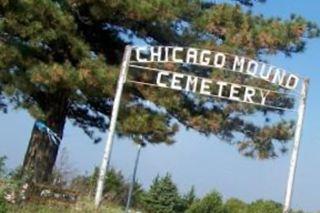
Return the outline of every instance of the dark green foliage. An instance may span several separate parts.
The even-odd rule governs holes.
[[[143,189],[141,184],[138,182],[137,181],[134,185],[133,192],[131,200],[131,207],[134,208],[142,209],[143,207],[143,197],[145,193],[144,189]],[[125,202],[127,202],[127,198],[129,189],[129,187],[126,194],[126,197]]]
[[[0,213],[4,213],[8,212],[8,208],[5,200],[3,197],[3,192],[2,194],[0,190]]]
[[[192,186],[189,192],[182,197],[183,206],[183,210],[184,208],[185,210],[191,207],[194,202],[198,201],[198,197],[197,199],[195,192],[195,188],[196,187]]]
[[[128,189],[128,184],[126,183],[124,178],[121,172],[114,169],[110,169],[112,170],[109,170],[106,176],[106,182],[105,187],[103,192],[104,194],[105,199],[108,201],[118,201],[118,203],[125,203],[127,195]]]
[[[267,1],[265,0],[233,0],[247,6],[253,6],[254,2],[259,2],[263,3]]]
[[[244,202],[240,200],[235,198],[230,198],[232,199],[228,199],[225,204],[225,208],[228,213],[247,213],[247,204]]]
[[[14,169],[10,171],[9,170],[8,177],[9,178],[15,181],[20,181],[18,180],[25,181],[21,179],[21,176],[22,168],[23,167],[19,166]]]
[[[227,212],[223,204],[222,196],[218,193],[218,192],[214,191],[208,194],[203,198],[199,201],[193,204],[187,211],[187,213],[214,213],[212,212],[219,213],[225,213]]]
[[[189,213],[214,213],[218,212],[229,213],[281,213],[283,209],[282,204],[269,200],[258,200],[248,204],[238,199],[232,198],[223,203],[221,195],[216,192],[214,192],[207,195],[199,201],[193,204],[187,211]]]
[[[116,171],[116,170],[112,168],[107,173],[106,178],[106,182],[105,187],[103,193],[104,193],[104,197],[106,201],[110,201],[114,203],[124,206],[126,203],[129,190],[129,183],[124,177],[121,171]],[[141,197],[143,193],[143,190],[141,185],[137,182],[136,182],[134,186],[132,197],[131,204],[132,207],[139,206],[141,202]]]
[[[283,209],[283,208],[282,204],[269,200],[258,200],[248,204],[238,199],[232,198],[225,203],[225,208],[228,213],[281,213]]]
[[[269,201],[259,200],[254,202],[249,205],[248,206],[248,213],[281,213],[282,211],[282,205],[279,203],[273,201]]]
[[[150,187],[149,191],[145,194],[143,198],[144,208],[148,213],[173,213],[184,212],[183,202],[178,192],[178,190],[176,186],[172,181],[171,177],[168,173],[165,177],[161,177],[157,176]]]
[[[0,178],[2,178],[6,173],[5,162],[7,158],[6,156],[0,156]]]

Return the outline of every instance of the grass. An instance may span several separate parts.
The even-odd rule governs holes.
[[[77,212],[85,213],[89,213],[94,212],[98,213],[102,212],[115,213],[123,213],[124,211],[121,207],[115,206],[111,204],[105,205],[103,205],[97,210],[94,205],[92,200],[86,199],[82,199],[84,200],[79,201],[75,204],[66,204],[55,202],[47,202],[42,204],[32,203],[28,203],[17,205],[10,204],[8,207],[8,212],[13,213],[79,213]]]

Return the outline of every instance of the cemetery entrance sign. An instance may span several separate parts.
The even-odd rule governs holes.
[[[296,89],[300,82],[300,78],[296,75],[290,73],[283,69],[275,67],[275,66],[240,56],[206,50],[202,50],[193,48],[171,47],[134,47],[135,56],[130,62],[129,67],[158,72],[153,82],[145,82],[129,81],[134,83],[147,84],[153,84],[153,86],[196,93],[208,96],[242,102],[274,108],[283,109],[282,107],[273,105],[274,101],[268,100],[275,95],[288,94],[287,92],[281,92],[233,82],[227,82],[222,79],[211,79],[213,78],[195,76],[187,73],[175,72],[167,70],[150,67],[149,64],[176,64],[206,67],[218,70],[229,71],[234,73],[246,75],[249,77],[271,83],[282,88],[287,91],[291,91]]]
[[[193,48],[171,47],[139,47],[135,48],[136,56],[136,62],[143,63],[175,63],[197,65],[210,67],[220,69],[230,70],[234,72],[238,72],[242,73],[274,83],[289,89],[294,89],[297,87],[299,80],[298,76],[291,74],[284,70],[265,63],[259,62],[255,60],[249,59],[245,57],[207,50],[201,50]],[[147,53],[148,55],[143,57],[142,55]],[[183,56],[178,56],[180,52]]]
[[[100,205],[105,176],[111,153],[115,128],[123,86],[127,82],[193,93],[205,96],[233,101],[281,110],[293,110],[279,101],[274,101],[283,96],[298,96],[300,100],[298,110],[298,116],[288,179],[284,208],[284,212],[288,212],[290,208],[291,197],[298,154],[307,93],[308,80],[300,77],[281,68],[245,57],[221,52],[191,48],[167,46],[148,46],[144,47],[126,46],[117,87],[105,150],[100,170],[95,200],[96,207]],[[196,66],[216,72],[222,71],[231,74],[239,74],[240,78],[235,78],[233,82],[229,82],[222,78],[214,78],[209,75],[204,75],[199,71],[199,76],[187,71],[189,67],[196,67]],[[152,74],[147,78],[140,78],[132,79],[127,76],[129,68],[140,71],[148,71]],[[297,88],[301,88],[301,93],[295,94]],[[249,82],[244,79],[251,79]]]

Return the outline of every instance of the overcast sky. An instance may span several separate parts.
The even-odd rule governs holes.
[[[215,189],[222,193],[224,198],[237,197],[249,202],[256,199],[271,199],[282,202],[284,198],[285,188],[289,163],[289,155],[285,155],[275,160],[257,161],[241,157],[235,148],[213,137],[203,137],[192,131],[183,131],[176,136],[177,143],[170,147],[164,145],[148,146],[142,151],[141,160],[138,171],[138,179],[146,188],[157,174],[163,175],[167,172],[171,173],[180,190],[185,193],[193,184],[198,195],[203,195],[211,190]],[[320,128],[319,120],[320,116],[320,65],[320,39],[314,39],[308,43],[305,53],[288,58],[281,55],[268,57],[269,62],[273,64],[304,76],[308,76],[311,80],[305,121],[293,200],[293,207],[312,211],[320,210],[320,154],[320,136],[318,132]],[[12,169],[22,163],[23,158],[34,121],[25,111],[11,111],[7,114],[0,114],[0,155],[8,156],[7,166]],[[89,138],[83,134],[81,130],[73,127],[68,123],[66,127],[62,146],[69,152],[70,164],[80,172],[91,171],[95,165],[100,165],[101,158],[103,153],[104,141],[97,145],[93,145]],[[255,13],[261,13],[267,16],[279,16],[287,19],[291,13],[299,14],[312,21],[317,22],[320,26],[320,16],[319,12],[320,2],[315,0],[293,1],[286,0],[280,1],[270,0],[265,4],[257,4],[253,9]],[[137,147],[127,140],[116,139],[112,155],[111,164],[116,168],[122,170],[126,177],[130,177],[132,170]],[[107,134],[103,134],[104,140]]]

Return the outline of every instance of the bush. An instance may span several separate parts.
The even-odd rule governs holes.
[[[187,213],[213,213],[211,212],[218,213],[225,213],[227,212],[223,204],[222,197],[218,192],[214,191],[207,195],[199,201],[194,203],[187,211]]]
[[[0,187],[0,213],[6,213],[8,211],[6,201],[4,198],[4,195],[2,190],[1,189]]]

